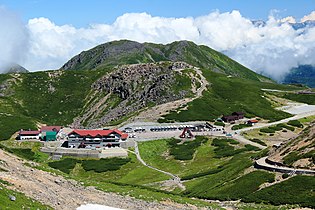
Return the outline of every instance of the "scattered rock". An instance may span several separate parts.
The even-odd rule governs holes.
[[[62,181],[58,179],[57,178],[54,182],[59,185],[63,182]]]
[[[12,201],[15,201],[16,199],[16,197],[12,195],[9,195],[9,199]]]

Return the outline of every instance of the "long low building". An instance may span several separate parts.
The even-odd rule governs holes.
[[[119,130],[116,129],[112,130],[81,130],[77,129],[75,130],[74,130],[68,134],[68,147],[73,148],[89,148],[110,147],[120,147],[120,143],[124,141],[128,138],[128,134],[124,133]]]
[[[22,140],[39,140],[40,138],[40,131],[26,131],[20,130],[22,131],[19,131],[17,139]]]

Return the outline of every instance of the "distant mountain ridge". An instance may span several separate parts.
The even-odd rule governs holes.
[[[159,62],[162,61],[169,61],[176,62],[181,61],[200,68],[205,68],[219,73],[259,81],[271,81],[270,79],[256,73],[245,67],[221,53],[203,45],[196,45],[195,43],[188,41],[177,41],[166,45],[149,43],[139,43],[134,41],[124,40],[114,41],[99,45],[89,50],[82,52],[71,59],[61,67],[61,70],[89,70],[105,68],[111,68],[118,65]]]
[[[4,73],[28,73],[29,71],[25,68],[18,64],[12,64],[4,70]]]
[[[283,83],[288,84],[301,84],[306,85],[310,87],[315,88],[315,67],[310,65],[300,65],[299,67],[292,69],[291,70],[285,77],[283,81]]]
[[[290,24],[293,28],[294,29],[296,30],[301,29],[308,27],[315,27],[315,21],[309,20],[308,21],[302,22],[298,22],[292,23],[284,21],[285,22],[279,22],[279,24],[283,24],[286,23]],[[266,21],[262,20],[254,20],[251,22],[255,25],[253,26],[260,27],[264,27],[266,25]]]

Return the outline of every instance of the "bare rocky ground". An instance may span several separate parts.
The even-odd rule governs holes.
[[[205,77],[203,75],[200,69],[195,67],[190,67],[194,70],[196,74],[190,74],[190,78],[191,77],[193,81],[195,81],[199,82],[200,86],[198,89],[193,82],[192,87],[192,92],[195,96],[191,98],[186,98],[161,104],[148,109],[142,112],[138,115],[136,117],[132,117],[125,122],[124,123],[124,124],[132,122],[146,121],[153,122],[157,121],[160,118],[164,115],[168,114],[170,111],[175,110],[180,107],[184,107],[181,109],[184,110],[189,102],[201,97],[203,92],[207,89],[207,87],[209,84]],[[180,69],[176,71],[180,71],[184,69]]]
[[[195,206],[180,204],[169,201],[160,203],[156,202],[148,202],[141,200],[137,200],[127,196],[122,196],[112,193],[106,193],[98,190],[93,187],[85,187],[73,180],[68,180],[62,177],[43,171],[29,167],[24,164],[26,161],[20,159],[13,155],[0,150],[0,166],[8,171],[4,172],[0,172],[0,179],[7,181],[13,185],[7,188],[18,191],[19,191],[30,197],[54,208],[62,210],[75,209],[81,205],[89,203],[98,204],[125,209],[173,209],[201,209]],[[36,163],[28,162],[32,165]]]

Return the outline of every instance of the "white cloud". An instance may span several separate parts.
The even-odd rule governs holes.
[[[315,21],[315,11],[311,12],[309,15],[305,15],[301,20],[301,22],[311,21]]]
[[[294,24],[295,22],[296,24],[296,19],[292,16],[287,16],[289,17],[282,18],[279,22],[285,23],[285,22]]]
[[[37,18],[29,20],[27,27],[30,33],[30,52],[27,61],[24,63],[27,68],[34,70],[59,68],[64,63],[73,56],[81,52],[104,42],[121,39],[127,39],[144,42],[169,43],[176,40],[191,40],[198,44],[204,44],[217,50],[225,53],[251,69],[270,75],[275,79],[280,80],[288,71],[288,70],[301,64],[315,64],[315,27],[306,27],[295,31],[287,21],[293,21],[292,17],[286,18],[284,23],[280,19],[271,14],[266,23],[258,26],[252,23],[252,21],[244,17],[237,11],[222,13],[215,11],[207,15],[194,18],[190,17],[182,18],[174,18],[154,17],[146,13],[128,13],[118,17],[113,24],[95,24],[85,28],[76,28],[70,25],[65,25],[59,26],[45,18]],[[312,14],[306,18],[310,19]]]
[[[28,32],[23,23],[22,23],[17,15],[7,10],[3,7],[0,7],[0,47],[0,73],[4,71],[8,65],[15,62],[18,63],[22,63],[28,50]]]

